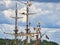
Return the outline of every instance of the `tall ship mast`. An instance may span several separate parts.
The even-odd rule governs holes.
[[[15,39],[14,40],[14,45],[17,45],[17,37],[21,35],[18,35],[21,33],[18,33],[18,22],[17,24],[18,19],[22,18],[23,17],[18,17],[18,13],[17,6],[17,0],[16,2],[16,8],[15,13],[15,17],[10,17],[14,19],[15,19],[15,26],[14,33],[8,33],[4,32],[5,34],[14,35]]]
[[[26,33],[28,36],[28,33],[30,29],[28,27],[28,16],[33,14],[35,13],[29,13],[29,8],[31,5],[31,0],[29,0],[25,3],[24,3],[26,6],[26,13],[24,12],[20,14],[26,15],[26,27],[25,31],[26,29]],[[36,45],[38,45],[38,31],[37,29],[36,33],[30,33],[30,35],[33,34],[37,34],[36,37]],[[28,37],[27,35],[26,38],[26,45],[28,45]]]

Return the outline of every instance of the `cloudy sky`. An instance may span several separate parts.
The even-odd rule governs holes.
[[[41,22],[41,26],[42,30],[41,28],[42,33],[46,32],[46,33],[49,37],[50,39],[47,41],[54,41],[58,43],[60,43],[60,35],[59,37],[60,31],[60,0],[33,0],[32,3],[32,5],[30,7],[30,13],[36,13],[34,15],[30,15],[29,18],[29,22],[31,22],[31,26],[29,27],[33,28],[31,27],[36,27],[37,23],[40,22]],[[5,38],[5,36],[3,33],[4,32],[6,32],[13,33],[14,27],[14,19],[10,18],[15,16],[15,10],[16,6],[15,8],[16,4],[16,0],[0,0],[0,30],[1,34],[0,32],[0,38]],[[23,4],[19,2],[24,2],[25,1],[26,3],[26,0],[19,0],[18,3],[18,17],[23,17],[23,18],[18,20],[18,29],[21,29],[18,31],[20,31],[24,30],[25,32],[24,28],[25,30],[26,20],[26,16],[24,15],[19,14],[22,12],[25,12],[26,10],[26,8],[24,4]],[[6,35],[6,39],[7,38],[14,38],[12,37],[8,35],[7,37]],[[45,37],[42,39],[47,39]],[[23,28],[23,29],[22,30],[22,28]],[[33,30],[33,29],[32,28],[32,30]]]

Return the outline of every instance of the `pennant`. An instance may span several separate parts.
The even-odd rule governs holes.
[[[49,39],[49,38],[46,34],[46,38]]]

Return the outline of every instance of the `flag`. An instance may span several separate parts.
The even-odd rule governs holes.
[[[31,25],[30,21],[29,23],[29,27]]]
[[[25,14],[25,12],[24,12],[20,14]]]
[[[40,22],[37,23],[40,25]]]
[[[38,30],[37,26],[36,29],[34,26],[34,30]]]
[[[40,27],[40,22],[38,22],[37,27]]]
[[[49,38],[46,34],[46,38],[49,39]]]

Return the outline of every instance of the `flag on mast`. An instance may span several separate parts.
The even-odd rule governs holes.
[[[49,38],[46,34],[46,38],[49,39]]]

